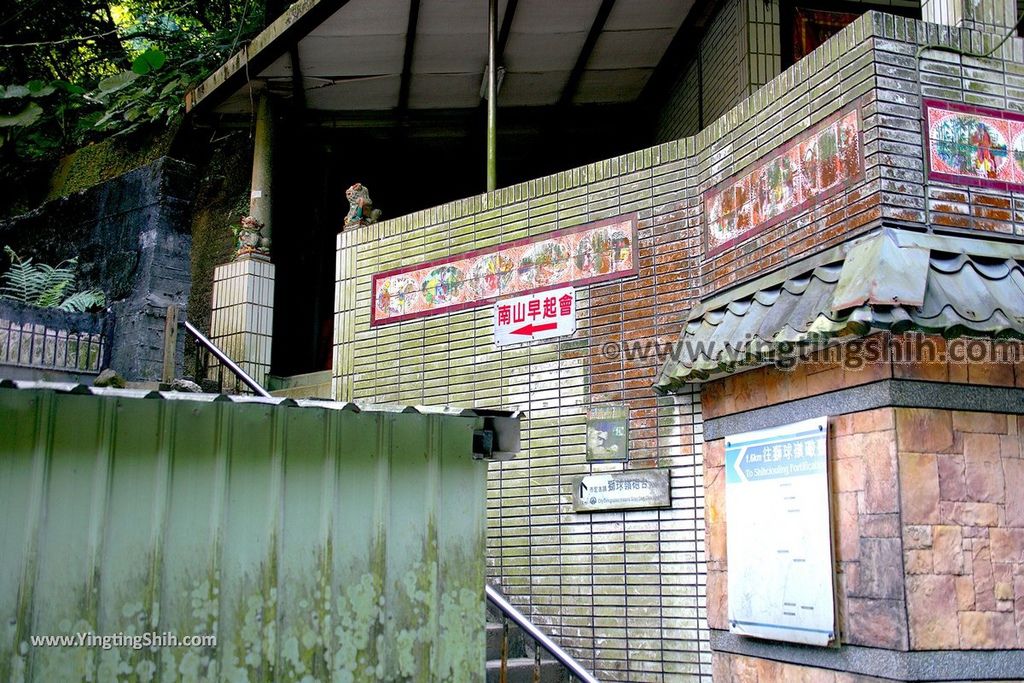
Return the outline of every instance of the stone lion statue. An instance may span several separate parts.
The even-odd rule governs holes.
[[[349,211],[345,218],[344,223],[345,228],[376,223],[379,219],[381,211],[373,208],[373,203],[368,192],[368,188],[359,183],[355,183],[347,189],[345,194],[350,206]]]

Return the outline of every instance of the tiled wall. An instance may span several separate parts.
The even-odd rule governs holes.
[[[672,93],[660,116],[658,140],[666,141],[696,134],[701,128],[722,115],[742,99],[750,95],[780,71],[779,34],[779,10],[777,2],[766,3],[761,0],[729,0],[712,20],[691,61],[680,74],[672,88]]]
[[[274,264],[258,259],[245,258],[215,268],[211,325],[211,339],[248,374],[262,385],[270,368],[270,360],[273,323],[274,283]]]
[[[674,285],[693,264],[690,255],[696,245],[670,239],[684,229],[687,170],[683,161],[672,161],[666,148],[664,158],[649,150],[499,192],[493,205],[481,197],[340,235],[335,396],[365,400],[525,409],[522,452],[516,460],[491,465],[489,496],[489,576],[532,618],[602,680],[659,681],[686,676],[698,680],[710,677],[710,654],[702,608],[704,591],[700,408],[695,396],[656,399],[649,385],[660,360],[655,353],[631,360],[602,347],[599,341],[643,343],[673,339],[693,290]],[[577,288],[578,331],[572,338],[499,349],[493,345],[490,306],[370,328],[371,285],[367,274],[633,212],[637,212],[640,276]],[[654,466],[672,469],[673,507],[668,510],[576,514],[571,510],[571,480],[574,475]],[[588,405],[603,402],[627,402],[630,410],[630,462],[587,463],[585,424]]]
[[[696,135],[339,235],[335,330],[334,393],[338,399],[527,409],[520,458],[493,466],[489,482],[489,575],[533,618],[603,680],[668,681],[683,675],[710,675],[704,592],[705,585],[701,407],[696,395],[657,399],[649,388],[692,303],[742,278],[766,271],[785,260],[840,241],[887,218],[923,222],[923,166],[918,101],[905,61],[922,42],[957,42],[970,36],[870,13]],[[638,275],[578,288],[578,330],[571,338],[498,349],[493,343],[490,305],[390,324],[370,326],[372,274],[634,212],[638,215]],[[787,221],[706,261],[703,255],[703,192],[751,165],[765,153],[849,106],[861,107],[866,172],[862,181],[805,209]],[[571,512],[570,480],[576,474],[657,466],[673,469],[672,510],[584,515]],[[586,460],[585,415],[589,405],[614,402],[629,404],[629,463],[591,463]],[[924,60],[925,71],[942,60]]]
[[[995,58],[983,60],[932,49],[923,52],[919,63],[914,54],[924,44],[954,47],[983,44],[982,34],[942,28],[899,17],[874,14],[873,25],[862,17],[697,136],[699,149],[704,136],[710,144],[709,154],[700,155],[698,173],[704,188],[741,173],[777,144],[771,141],[781,127],[813,125],[844,105],[857,106],[861,114],[865,173],[861,181],[823,198],[801,213],[701,263],[705,287],[714,290],[761,273],[767,267],[791,261],[848,238],[881,218],[909,224],[944,224],[1024,235],[1024,198],[1014,191],[966,190],[963,186],[926,180],[927,166],[924,150],[919,93],[927,97],[1018,112],[1024,110],[1024,47],[1018,38],[1003,44]],[[1000,37],[985,36],[984,45],[993,48]],[[926,188],[930,204],[925,207]],[[919,67],[921,86],[916,82]]]

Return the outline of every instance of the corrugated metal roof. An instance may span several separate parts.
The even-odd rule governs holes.
[[[491,433],[488,439],[479,444],[480,450],[475,454],[486,459],[503,460],[514,458],[520,450],[520,437],[519,420],[525,417],[525,412],[493,409],[480,409],[445,406],[423,406],[369,403],[365,402],[340,402],[317,399],[295,399],[291,398],[162,391],[97,387],[73,383],[13,380],[0,378],[0,389],[35,390],[47,390],[62,394],[91,395],[101,397],[117,397],[138,400],[190,401],[199,403],[226,402],[238,404],[263,404],[276,407],[316,408],[330,410],[352,412],[435,415],[455,417],[483,418],[483,431]]]
[[[140,399],[182,400],[202,402],[227,401],[238,403],[259,403],[276,406],[311,407],[358,412],[414,413],[423,414],[440,414],[467,417],[488,417],[492,416],[517,417],[523,414],[519,411],[464,408],[459,407],[388,404],[379,404],[364,402],[341,402],[319,399],[299,399],[276,397],[267,398],[250,395],[235,395],[95,387],[83,384],[41,381],[25,381],[0,378],[0,388],[52,390],[59,393],[88,394],[99,396],[117,396]]]
[[[4,383],[0,397],[0,681],[88,681],[124,679],[215,681],[324,680],[373,681],[484,681],[487,465],[476,458],[489,421],[512,423],[510,419],[290,407],[287,401],[242,401],[35,383]],[[94,635],[89,647],[33,647],[32,638],[43,635],[66,637]],[[184,646],[185,635],[214,636],[216,641]],[[170,632],[180,646],[165,647]]]
[[[801,346],[862,336],[881,329],[901,333],[914,330],[948,337],[969,336],[1024,338],[1024,248],[1022,244],[920,234],[886,228],[835,254],[837,258],[782,279],[772,274],[738,292],[732,300],[712,302],[691,314],[671,357],[664,366],[653,388],[662,393],[676,391],[684,384],[794,356]]]

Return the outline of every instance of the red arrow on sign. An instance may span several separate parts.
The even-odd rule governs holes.
[[[552,322],[539,325],[535,325],[531,323],[524,326],[516,330],[511,331],[510,334],[521,335],[532,335],[538,332],[548,330],[555,329],[558,323]]]

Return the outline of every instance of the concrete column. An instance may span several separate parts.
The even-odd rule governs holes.
[[[213,304],[210,339],[261,385],[265,385],[270,368],[273,321],[274,287],[275,266],[262,258],[248,257],[216,268],[214,274]],[[232,381],[231,377],[225,376],[225,383]]]
[[[215,268],[210,337],[222,350],[260,384],[265,385],[270,368],[273,321],[275,267],[270,261],[270,243],[272,224],[272,185],[275,123],[273,101],[267,93],[261,93],[257,104],[249,216],[258,222],[260,232],[241,233],[235,261]]]
[[[922,19],[927,22],[972,29],[995,33],[1006,33],[1016,24],[1017,16],[1016,0],[922,0]]]
[[[274,106],[270,95],[264,92],[259,95],[257,105],[252,173],[251,178],[250,215],[263,225],[262,236],[269,240],[272,232],[272,174],[274,150]]]

